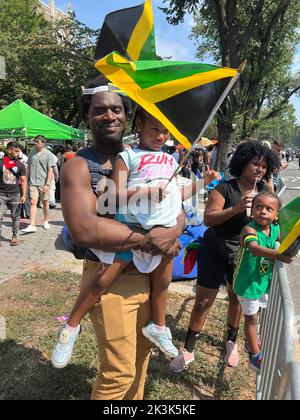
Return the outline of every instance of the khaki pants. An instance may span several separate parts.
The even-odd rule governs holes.
[[[151,343],[142,335],[141,328],[149,322],[150,318],[149,283],[147,276],[139,273],[135,268],[128,268],[124,274],[119,275],[107,293],[103,295],[101,300],[90,313],[98,343],[100,367],[96,381],[94,385],[91,398],[95,400],[139,400],[143,399],[145,379],[148,366]],[[85,260],[83,270],[82,285],[91,278],[98,266],[97,262]]]

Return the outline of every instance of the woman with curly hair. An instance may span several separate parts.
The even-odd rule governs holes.
[[[232,288],[232,282],[238,251],[240,231],[252,220],[247,215],[247,208],[251,208],[254,192],[259,192],[267,189],[266,185],[270,179],[272,174],[280,165],[278,157],[267,147],[255,141],[247,141],[238,146],[229,164],[229,171],[234,178],[219,184],[212,192],[209,197],[204,215],[204,222],[209,227],[205,233],[203,243],[199,250],[198,261],[198,273],[196,297],[189,324],[184,347],[176,358],[172,360],[170,367],[173,372],[181,372],[190,363],[194,361],[194,350],[196,342],[202,329],[209,310],[217,296],[221,283],[226,282],[227,286],[229,302],[228,313],[228,332],[227,336],[225,362],[228,366],[236,367],[239,361],[238,347],[236,342],[241,315],[241,310],[239,302]]]

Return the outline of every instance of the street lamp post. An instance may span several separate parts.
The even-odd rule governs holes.
[[[6,67],[5,58],[2,56],[0,56],[0,80],[5,80],[6,78]]]

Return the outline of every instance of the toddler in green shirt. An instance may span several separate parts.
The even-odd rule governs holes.
[[[278,259],[286,263],[290,263],[293,258],[278,253],[275,249],[275,242],[279,240],[278,214],[281,204],[279,197],[271,192],[265,191],[256,195],[253,200],[252,207],[252,213],[253,221],[242,229],[240,237],[240,247],[238,259],[233,281],[233,288],[240,302],[245,319],[245,336],[249,350],[249,367],[257,371],[260,367],[262,360],[262,354],[257,340],[258,330],[258,314],[260,307],[266,307],[269,290],[273,273],[274,260]]]

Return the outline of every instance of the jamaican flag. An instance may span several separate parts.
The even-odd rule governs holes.
[[[99,36],[95,52],[95,60],[97,61],[114,51],[129,59],[134,61],[139,60],[156,60],[156,55],[155,40],[153,14],[151,0],[146,0],[144,4],[116,11],[111,13],[106,16]]]
[[[179,142],[188,148],[200,138],[238,77],[238,71],[235,69],[219,67],[207,64],[173,61],[156,60],[153,25],[153,17],[151,9],[151,1],[147,0],[144,4],[136,7],[117,11],[108,15],[105,20],[98,43],[95,55],[95,67],[123,92],[161,122]],[[130,17],[133,9],[135,13]],[[151,54],[155,56],[151,59]]]
[[[281,244],[279,248],[278,252],[286,255],[295,256],[298,252],[300,248],[300,194],[295,199],[290,202],[279,211],[279,220],[280,228]]]

